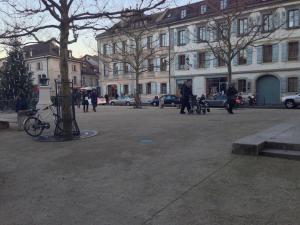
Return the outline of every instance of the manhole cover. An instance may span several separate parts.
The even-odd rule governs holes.
[[[140,140],[140,143],[143,144],[152,144],[155,142],[153,140],[149,139],[144,139]]]

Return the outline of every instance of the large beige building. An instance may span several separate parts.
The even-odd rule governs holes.
[[[227,70],[225,66],[212,56],[206,44],[198,40],[204,36],[210,37],[205,31],[209,18],[215,16],[211,13],[208,0],[167,10],[159,14],[152,15],[151,33],[146,34],[145,40],[152,40],[156,48],[163,49],[145,66],[153,69],[142,74],[140,81],[143,97],[150,97],[167,93],[177,94],[182,83],[187,80],[192,80],[194,94],[198,95],[205,94],[210,96],[218,92],[225,91],[227,82]],[[280,96],[300,92],[300,0],[248,0],[246,9],[237,19],[233,39],[246,27],[240,24],[247,24],[252,20],[258,21],[263,29],[262,32],[273,32],[274,24],[280,24],[279,28],[268,38],[258,41],[241,53],[232,61],[233,71],[232,78],[239,92],[243,94],[255,94],[259,104],[275,104],[280,103]],[[130,71],[124,69],[126,66],[112,62],[108,64],[100,60],[100,81],[102,89],[106,93],[112,94],[114,92],[129,94],[133,94],[135,89],[134,76]],[[113,45],[110,31],[97,35],[98,48],[101,56],[106,50],[106,54],[113,54]],[[213,0],[215,6],[225,10],[231,5],[229,0]],[[165,66],[165,62],[170,62],[170,72],[168,66]]]
[[[51,86],[53,91],[55,91],[55,80],[61,79],[60,70],[59,63],[60,65],[59,59],[60,61],[59,52],[59,47],[53,40],[48,42],[44,42],[26,46],[23,48],[25,59],[26,64],[31,72],[33,72],[34,85],[39,85],[41,81],[45,78],[49,79],[49,83]],[[81,87],[81,61],[72,57],[72,54],[70,50],[68,64],[69,68],[69,79],[73,81],[74,87]]]

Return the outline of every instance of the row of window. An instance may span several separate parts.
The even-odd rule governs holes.
[[[43,70],[43,63],[41,62],[37,62],[36,65],[36,70]],[[32,71],[33,67],[32,69],[32,63],[27,63],[27,65],[26,65],[29,71]],[[73,72],[77,71],[77,65],[72,65],[72,70]]]
[[[206,4],[202,4],[200,7],[200,14],[202,15],[208,12],[208,6]],[[228,4],[228,0],[220,0],[220,9],[223,10],[227,8]],[[180,18],[183,19],[187,17],[187,9],[183,8],[180,12]],[[171,15],[172,14],[167,15],[170,17]]]
[[[152,82],[150,82],[143,84],[139,84],[138,86],[138,90],[140,94],[145,94],[149,95],[154,94],[158,94],[157,89],[157,84]],[[162,94],[167,94],[167,83],[160,83],[160,88],[159,93]],[[124,84],[121,91],[123,95],[129,95],[129,86],[128,84]],[[143,87],[144,85],[144,89]]]
[[[277,13],[276,15],[267,13],[262,15],[262,32],[269,32],[273,31],[276,27],[280,26],[279,17],[280,17]],[[292,9],[287,11],[287,15],[286,22],[288,28],[298,28],[300,25],[299,13],[299,9]],[[233,33],[237,33],[239,35],[243,35],[247,34],[249,27],[249,18],[240,18],[233,25],[232,30]],[[190,37],[189,31],[186,27],[178,30],[174,37],[176,45],[180,46],[185,45],[189,43]],[[211,33],[206,26],[198,26],[196,30],[194,35],[197,42],[208,41],[211,39]],[[159,47],[165,47],[169,46],[169,33],[160,33],[159,36]],[[112,49],[111,53],[114,54],[118,53],[119,51],[126,52],[127,50],[127,42],[123,40],[121,49],[116,42],[112,44]],[[214,40],[218,40],[222,38],[222,35],[226,37],[226,29],[227,29],[225,24],[219,24],[221,28],[217,30],[219,31],[213,38]],[[147,46],[143,46],[143,48],[153,49],[154,47],[153,35],[147,37]],[[109,47],[107,44],[104,44],[103,49],[103,54],[105,55],[109,53],[108,51]]]
[[[279,44],[267,44],[257,47],[257,61],[259,64],[264,63],[278,62]],[[286,43],[282,43],[282,62],[291,61],[298,61],[300,58],[299,46],[300,44],[298,41],[294,41]],[[243,50],[239,51],[233,61],[233,65],[246,65],[252,64],[253,51],[252,48],[250,48]],[[199,52],[194,55],[194,60],[193,64],[195,69],[200,68],[209,68],[211,59],[210,58],[210,54],[207,52]],[[191,65],[190,61],[189,56],[183,54],[177,56],[178,65],[176,67],[180,70],[185,70]],[[225,66],[225,61],[224,63],[223,57],[218,57],[220,58],[214,59],[214,67],[218,67]]]

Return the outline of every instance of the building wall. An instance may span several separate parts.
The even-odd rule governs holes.
[[[34,84],[37,85],[39,84],[39,78],[38,80],[39,75],[45,75],[49,79],[49,83],[53,89],[54,90],[55,85],[55,81],[56,79],[60,79],[59,59],[54,57],[38,57],[40,58],[30,59],[26,59],[26,63],[29,67],[29,68],[33,73],[34,80]],[[69,67],[69,80],[73,80],[75,76],[78,83],[73,85],[76,87],[80,87],[81,85],[81,66],[80,62],[75,61],[71,61],[68,63]],[[73,65],[76,65],[76,71],[73,71],[72,68]],[[38,69],[37,64],[40,63],[42,69]]]
[[[236,65],[233,61],[233,74],[232,76],[233,82],[238,83],[238,80],[245,79],[247,84],[247,88],[243,94],[256,94],[256,84],[258,79],[265,75],[272,75],[278,78],[280,82],[280,96],[290,94],[287,90],[287,79],[290,77],[298,77],[299,82],[300,78],[299,72],[300,68],[300,54],[297,61],[286,61],[286,44],[291,41],[297,41],[300,43],[300,29],[287,29],[283,27],[273,34],[267,39],[258,41],[253,47],[249,47],[252,53],[248,55],[248,65]],[[170,92],[178,95],[177,84],[187,79],[192,79],[193,83],[193,91],[195,95],[207,94],[207,79],[214,78],[221,78],[227,76],[227,67],[217,67],[214,62],[215,58],[211,55],[207,63],[207,68],[203,69],[196,68],[195,61],[195,55],[200,51],[208,51],[206,44],[194,42],[196,36],[195,32],[195,28],[204,21],[195,19],[185,23],[183,22],[170,26],[170,29],[163,27],[153,31],[153,35],[154,39],[158,39],[160,33],[164,32],[168,33],[170,31],[171,37],[169,38],[171,51],[170,57],[171,65],[171,85]],[[249,12],[250,17],[256,18],[269,10],[273,7],[282,22],[287,9],[295,8],[300,9],[300,1],[287,1],[281,4],[258,8]],[[271,63],[261,63],[260,58],[260,46],[264,44],[272,44],[277,45],[276,50],[277,54],[274,54],[276,59]],[[118,78],[114,78],[110,69],[108,77],[101,76],[100,81],[104,91],[110,83],[123,84],[131,81],[128,77],[119,75]],[[141,77],[140,83],[144,84],[148,82],[153,82],[157,83],[164,82],[168,83],[168,76],[165,76],[165,72],[161,72],[157,70],[150,76]],[[177,29],[185,27],[189,32],[189,40],[187,44],[183,46],[172,45],[177,34]],[[184,53],[189,60],[189,65],[183,70],[177,69],[177,57]],[[101,53],[103,51],[102,46],[106,43],[110,43],[108,38],[98,38],[98,48]],[[104,74],[103,62],[100,59],[99,68],[102,74]],[[162,51],[157,56],[157,58],[163,55],[168,55],[168,51]],[[300,91],[300,81],[298,87],[298,91]],[[299,46],[300,53],[300,45]]]

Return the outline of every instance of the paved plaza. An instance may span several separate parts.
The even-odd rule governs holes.
[[[229,115],[222,109],[214,109],[207,115],[180,115],[176,108],[155,108],[133,109],[129,107],[115,107],[105,106],[98,108],[97,112],[84,113],[78,110],[78,122],[81,129],[97,130],[99,134],[95,137],[84,140],[60,143],[43,143],[34,141],[23,132],[17,131],[14,126],[8,130],[0,130],[0,225],[218,225],[300,225],[300,161],[265,157],[235,155],[231,153],[233,141],[285,122],[300,123],[299,110],[271,109],[239,109],[235,115]]]

